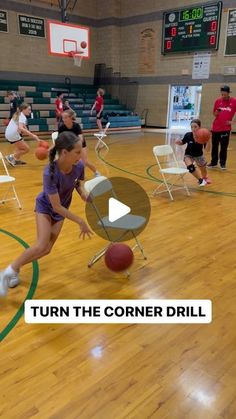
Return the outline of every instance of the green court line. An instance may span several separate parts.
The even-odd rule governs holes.
[[[148,176],[138,175],[140,174],[135,173],[119,167],[114,165],[111,163],[105,160],[100,154],[100,149],[98,152],[98,156],[100,159],[102,161],[107,165],[120,171],[128,174],[133,175],[137,177],[142,178],[147,180],[152,180],[156,182],[156,180],[152,179]]]
[[[37,288],[38,279],[39,273],[39,269],[38,262],[33,260],[32,265],[33,270],[31,284],[27,294],[23,302],[20,307],[16,313],[7,325],[0,333],[0,342],[7,336],[16,325],[17,323],[23,315],[24,313],[24,302],[28,299],[32,299],[34,295]],[[25,249],[29,248],[29,245],[20,238],[17,236],[7,231],[0,228],[0,232],[7,235],[11,237],[20,243]]]
[[[162,183],[164,182],[160,179],[152,175],[150,172],[153,167],[156,167],[156,164],[151,165],[149,166],[145,169],[148,176],[140,175],[138,174],[122,168],[111,163],[104,159],[101,155],[101,150],[98,151],[98,156],[100,160],[104,162],[105,164],[122,172],[125,173],[141,178],[148,180],[150,180],[157,183]],[[230,193],[217,191],[205,190],[200,189],[192,187],[189,187],[190,190],[195,191],[201,193],[206,193],[216,195],[231,197],[236,197],[236,193]],[[180,186],[178,185],[173,185],[176,186]]]
[[[205,193],[217,195],[231,197],[236,197],[236,193],[231,193],[216,191],[206,190],[206,189],[204,190],[188,186],[190,190],[202,193]],[[163,183],[163,181],[157,178],[150,173],[152,168],[157,166],[154,164],[146,168],[146,173],[153,179],[154,179],[160,183]],[[174,184],[174,186],[180,186],[175,184]]]

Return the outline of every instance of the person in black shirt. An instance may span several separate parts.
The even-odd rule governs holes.
[[[9,91],[7,94],[9,101],[10,106],[9,121],[17,111],[18,107],[18,103],[17,96],[14,91]]]
[[[203,144],[200,144],[195,141],[195,134],[197,130],[201,127],[201,121],[198,119],[193,119],[191,123],[191,131],[186,133],[182,140],[177,140],[174,142],[178,145],[182,145],[187,144],[184,157],[184,161],[188,170],[198,181],[200,187],[204,186],[207,184],[211,183],[210,179],[208,178],[206,166],[207,166],[207,161],[203,154]]]
[[[68,109],[62,113],[62,122],[60,122],[58,128],[58,132],[59,134],[65,131],[70,131],[74,133],[80,138],[82,145],[82,159],[84,163],[85,166],[90,168],[90,169],[94,174],[95,177],[100,176],[100,174],[96,169],[96,168],[92,163],[88,161],[87,152],[87,145],[85,139],[83,138],[82,131],[80,125],[74,120],[76,120],[76,116],[75,112],[71,109]]]

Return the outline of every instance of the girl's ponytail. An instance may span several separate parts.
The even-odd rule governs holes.
[[[12,117],[15,122],[18,123],[20,114],[22,111],[30,107],[31,106],[27,103],[23,102],[18,108],[16,112],[14,113],[13,117]]]
[[[52,181],[54,177],[54,173],[55,167],[54,162],[56,155],[57,151],[56,148],[56,144],[54,147],[50,149],[49,154],[50,173],[50,177]]]

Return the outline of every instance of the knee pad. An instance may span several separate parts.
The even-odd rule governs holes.
[[[187,166],[188,171],[191,173],[193,173],[196,169],[194,165],[195,164],[191,164]]]

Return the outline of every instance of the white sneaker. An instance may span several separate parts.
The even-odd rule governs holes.
[[[8,291],[8,282],[3,272],[0,272],[0,296],[6,296]]]
[[[200,184],[199,182],[199,187],[203,187],[207,185],[207,182],[204,178]]]
[[[20,281],[18,272],[16,272],[11,268],[12,269],[8,269],[11,267],[9,267],[2,271],[2,275],[7,282],[9,288],[13,288],[20,284]]]
[[[8,287],[10,288],[14,288],[20,284],[20,280],[17,274],[15,277],[10,277],[12,278],[8,279]]]
[[[8,286],[9,288],[13,288],[19,285],[20,283],[20,279],[18,273],[14,273],[12,274],[8,274],[10,275],[5,274],[5,278],[6,278],[8,282]]]
[[[15,167],[16,163],[15,159],[13,155],[7,155],[9,156],[5,156],[6,161],[13,167]]]

